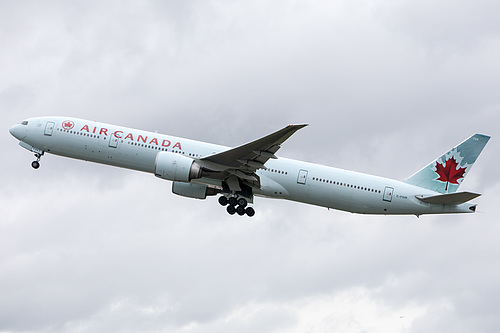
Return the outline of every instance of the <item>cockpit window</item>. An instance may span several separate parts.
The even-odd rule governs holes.
[[[22,123],[20,124],[24,125],[28,125],[28,121],[22,121]]]

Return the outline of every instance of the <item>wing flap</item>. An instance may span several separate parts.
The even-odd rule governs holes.
[[[416,196],[417,199],[423,202],[433,204],[445,204],[456,205],[464,203],[473,199],[480,196],[481,194],[474,193],[470,192],[457,192],[455,193],[451,193],[432,196]]]

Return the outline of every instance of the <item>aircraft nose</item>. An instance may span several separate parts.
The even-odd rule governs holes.
[[[16,138],[20,140],[21,140],[25,137],[26,133],[26,131],[23,131],[20,127],[22,126],[18,124],[17,124],[10,127],[9,132]]]
[[[10,135],[17,136],[15,135],[16,129],[16,125],[14,125],[10,127],[9,132],[12,134]]]

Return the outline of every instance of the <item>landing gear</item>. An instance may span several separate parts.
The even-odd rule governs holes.
[[[31,163],[31,165],[34,169],[38,169],[40,167],[40,163],[39,162],[43,153],[42,154],[36,153],[35,156],[37,159]]]
[[[238,198],[234,196],[229,197],[229,198],[224,195],[219,197],[218,202],[223,206],[227,206],[226,211],[231,215],[237,214],[240,216],[246,215],[250,217],[255,216],[255,210],[251,207],[247,207],[248,203],[247,199],[243,197]]]

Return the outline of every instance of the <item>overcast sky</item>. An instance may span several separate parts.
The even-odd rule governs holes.
[[[0,1],[0,143],[3,156],[0,171],[0,331],[11,332],[377,332],[497,332],[500,325],[500,249],[498,151],[500,112],[500,2],[491,0],[353,1],[200,1]],[[232,146],[243,144],[292,123],[310,123],[286,142],[278,155],[399,179],[405,178],[470,135],[480,133],[493,136],[460,188],[481,193],[477,214],[454,216],[392,217],[357,215],[296,203],[257,198],[253,219],[229,216],[213,197],[203,201],[173,196],[170,183],[147,174],[48,155],[43,156],[40,170],[31,169],[32,154],[19,146],[7,129],[25,118],[45,115],[68,115]]]

